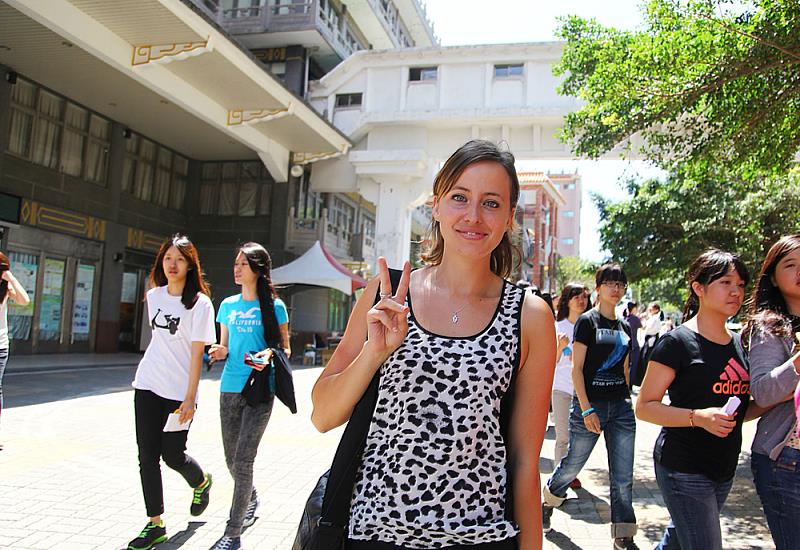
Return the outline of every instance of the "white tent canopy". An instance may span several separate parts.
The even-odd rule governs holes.
[[[326,251],[318,240],[310,249],[297,259],[283,266],[271,270],[272,283],[276,285],[295,284],[302,284],[327,287],[336,289],[350,296],[356,289],[366,285],[366,281],[353,273]]]

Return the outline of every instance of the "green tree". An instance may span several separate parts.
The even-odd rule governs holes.
[[[708,163],[751,178],[756,175],[785,173],[800,148],[800,2],[793,0],[752,0],[745,11],[732,9],[741,3],[721,0],[651,0],[644,4],[644,28],[637,32],[620,31],[575,16],[563,19],[559,33],[567,44],[555,72],[566,77],[560,89],[563,94],[579,97],[585,105],[565,119],[564,136],[577,154],[596,157],[624,143],[637,132],[646,143],[641,152],[668,168],[687,163]]]
[[[558,257],[555,276],[556,284],[555,292],[559,294],[566,284],[572,282],[582,283],[590,288],[594,288],[594,276],[597,266],[591,262],[572,256]]]

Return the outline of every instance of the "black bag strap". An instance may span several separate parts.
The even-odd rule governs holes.
[[[330,525],[343,527],[348,524],[352,494],[358,469],[377,401],[380,377],[380,369],[378,369],[365,392],[354,408],[335,453],[322,505],[320,525]],[[398,270],[389,269],[393,294],[397,290],[402,272]],[[376,304],[380,298],[378,289],[375,299]]]

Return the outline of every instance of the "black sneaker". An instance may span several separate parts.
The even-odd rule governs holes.
[[[248,505],[242,524],[243,528],[250,527],[255,523],[256,519],[256,514],[257,510],[260,505],[260,501],[254,488],[251,494],[251,498]]]
[[[190,509],[191,516],[198,516],[204,512],[209,503],[209,499],[210,489],[212,485],[212,477],[210,473],[206,473],[205,479],[204,483],[200,485],[200,487],[194,489],[192,503]]]
[[[553,513],[554,508],[543,503],[542,508],[542,527],[544,533],[548,533],[551,529],[551,517]]]
[[[241,546],[240,537],[232,537],[225,535],[218,540],[209,550],[240,550]]]
[[[626,537],[622,538],[614,538],[614,550],[640,550],[634,541],[632,537]]]
[[[137,537],[128,543],[127,550],[149,550],[154,546],[167,540],[166,530],[162,521],[161,525],[156,525],[149,521],[145,527]]]

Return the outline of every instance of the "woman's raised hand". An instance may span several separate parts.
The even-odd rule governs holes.
[[[388,266],[384,257],[379,257],[378,262],[380,284],[379,291],[380,299],[367,313],[367,340],[366,345],[373,352],[385,359],[401,345],[408,332],[408,317],[409,309],[405,304],[406,297],[409,287],[411,268],[410,263],[406,260],[396,292],[393,295]]]

